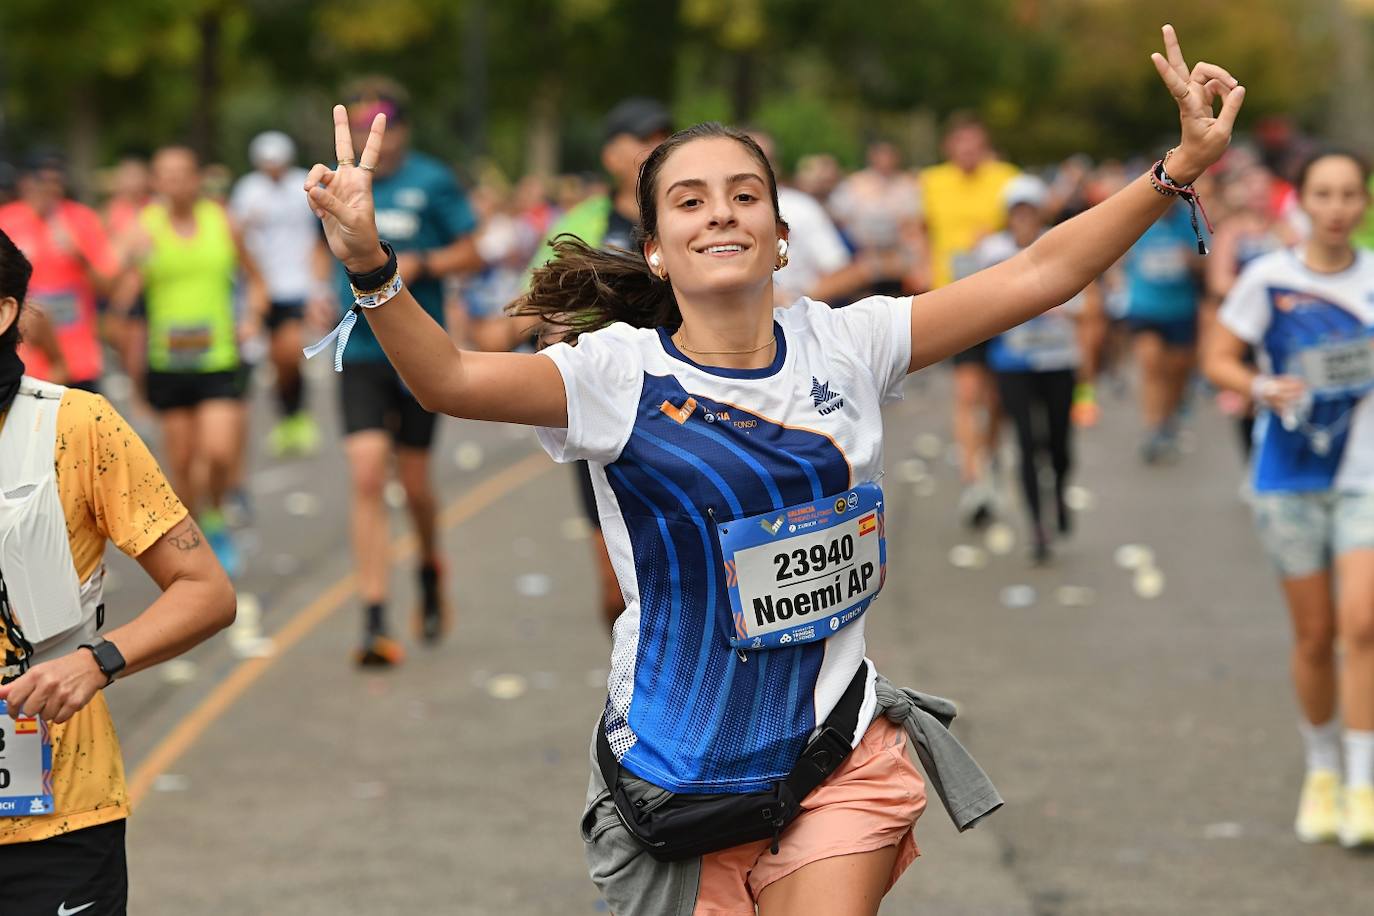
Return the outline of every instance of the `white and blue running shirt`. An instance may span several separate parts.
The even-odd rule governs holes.
[[[1263,371],[1270,374],[1299,374],[1304,352],[1367,339],[1374,330],[1374,255],[1357,249],[1355,264],[1342,272],[1325,274],[1308,269],[1297,251],[1284,249],[1258,257],[1246,267],[1221,307],[1220,318],[1223,325],[1255,348]],[[1306,492],[1332,490],[1374,491],[1374,400],[1357,388],[1316,395],[1307,425],[1329,431],[1332,445],[1325,455],[1317,453],[1304,429],[1287,430],[1271,412],[1262,413],[1255,427],[1254,487],[1257,492]]]
[[[870,297],[839,311],[804,297],[789,309],[775,309],[776,356],[765,369],[733,370],[698,365],[678,350],[665,329],[638,329],[619,323],[543,351],[559,366],[567,394],[568,428],[539,428],[540,442],[556,461],[589,460],[603,531],[627,606],[615,625],[606,719],[607,741],[627,771],[674,792],[745,792],[761,789],[789,773],[810,734],[829,714],[865,657],[863,616],[822,642],[739,654],[726,642],[731,613],[715,524],[818,499],[879,478],[882,467],[882,404],[900,398],[910,359],[910,298]],[[871,673],[856,735],[861,735],[875,712]]]

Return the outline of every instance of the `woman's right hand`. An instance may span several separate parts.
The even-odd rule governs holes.
[[[380,113],[374,118],[362,155],[355,161],[346,108],[337,104],[333,110],[337,168],[332,170],[322,164],[316,164],[308,173],[305,188],[311,208],[321,220],[330,251],[350,272],[361,273],[376,269],[385,263],[386,257],[379,244],[372,193],[372,176],[378,160],[386,125],[386,116]]]

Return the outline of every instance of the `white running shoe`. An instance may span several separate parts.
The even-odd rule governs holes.
[[[1313,770],[1307,774],[1301,791],[1298,814],[1295,823],[1295,832],[1301,842],[1310,844],[1334,841],[1342,831],[1341,802],[1341,780],[1338,773],[1328,770]]]
[[[1344,810],[1339,829],[1339,841],[1343,847],[1349,848],[1374,846],[1374,787],[1363,786],[1355,788],[1346,788],[1344,795]]]
[[[991,523],[995,516],[995,501],[992,489],[983,481],[978,481],[965,486],[959,499],[959,515],[964,524],[970,528],[981,529]]]

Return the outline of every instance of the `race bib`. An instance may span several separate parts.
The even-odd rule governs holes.
[[[208,326],[175,326],[167,329],[165,338],[169,361],[175,366],[182,368],[194,368],[209,354],[214,342],[213,330]]]
[[[0,701],[0,816],[12,817],[51,814],[54,810],[52,782],[52,745],[47,724],[37,718],[21,717],[17,720],[9,718],[6,701]]]
[[[1149,282],[1158,283],[1174,283],[1184,280],[1189,272],[1189,251],[1178,245],[1152,247],[1140,252],[1137,257],[1137,266],[1140,277]]]
[[[841,494],[755,516],[734,520],[718,526],[733,621],[726,637],[733,648],[745,650],[773,649],[828,638],[863,614],[882,586],[885,575],[885,536],[882,489],[867,482]]]
[[[1298,352],[1296,362],[1297,372],[1306,382],[1314,394],[1332,396],[1364,393],[1374,385],[1374,338],[1360,338],[1306,348]]]
[[[1074,326],[1066,321],[1055,318],[1041,317],[1014,328],[1005,333],[1005,342],[1011,351],[1024,357],[1038,356],[1047,357],[1074,357],[1078,351]]]
[[[77,324],[82,320],[79,299],[74,291],[57,291],[37,293],[30,296],[31,302],[38,305],[55,328],[63,328]]]

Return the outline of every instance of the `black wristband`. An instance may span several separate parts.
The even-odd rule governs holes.
[[[355,273],[346,269],[348,279],[352,287],[356,290],[364,292],[371,292],[381,288],[398,272],[397,257],[395,252],[391,245],[384,240],[380,240],[380,247],[387,256],[386,262],[379,268],[363,273]]]

